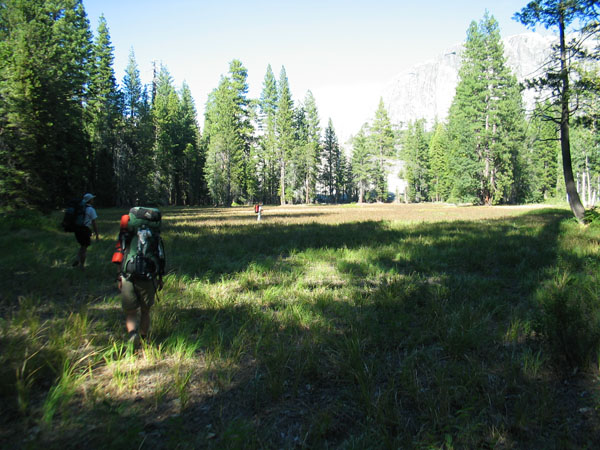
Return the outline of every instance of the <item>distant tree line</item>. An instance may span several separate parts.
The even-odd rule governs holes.
[[[201,176],[204,164],[194,103],[188,85],[176,90],[165,66],[156,68],[151,88],[143,87],[132,50],[121,88],[117,84],[113,68],[113,49],[106,20],[101,16],[96,35],[92,35],[81,0],[11,0],[0,3],[0,202],[5,207],[31,206],[47,210],[64,204],[69,198],[80,196],[86,191],[94,192],[101,205],[130,205],[142,202],[177,204],[199,203],[207,200],[207,190]]]
[[[284,66],[277,79],[268,65],[259,99],[248,98],[247,69],[235,59],[207,99],[201,133],[191,90],[185,83],[177,90],[165,65],[155,65],[151,85],[142,84],[133,49],[120,86],[113,71],[113,49],[106,20],[102,16],[94,37],[81,0],[11,0],[0,3],[0,205],[6,209],[27,206],[49,210],[88,190],[95,193],[101,206],[141,204],[184,205],[200,204],[229,205],[262,202],[271,204],[392,200],[387,184],[392,160],[403,160],[402,177],[408,185],[403,201],[451,201],[484,204],[535,202],[566,194],[559,175],[563,154],[559,153],[557,124],[546,119],[556,116],[558,104],[551,96],[539,102],[533,115],[525,116],[520,86],[506,65],[497,22],[486,13],[482,20],[469,26],[457,89],[447,120],[428,129],[423,119],[407,124],[392,124],[381,99],[373,118],[352,137],[349,153],[342,150],[330,118],[322,131],[316,100],[309,90],[302,101],[293,100]],[[581,107],[571,134],[572,161],[575,181],[586,202],[594,201],[600,190],[600,140],[598,131],[598,71],[590,64],[571,67],[586,85],[578,90]]]
[[[570,88],[571,102],[578,105],[568,115],[561,117],[561,87],[557,85],[561,69],[556,67],[561,58],[555,53],[542,78],[530,81],[527,86],[539,88],[540,96],[533,113],[526,115],[522,104],[521,87],[507,67],[497,21],[487,13],[479,23],[472,22],[468,30],[457,88],[446,123],[436,123],[431,131],[427,131],[423,119],[410,123],[401,138],[401,157],[406,163],[402,174],[408,183],[407,196],[409,201],[443,201],[494,204],[537,202],[566,195],[561,143],[564,138],[564,128],[571,120],[569,149],[575,186],[586,204],[594,204],[600,192],[600,136],[598,132],[599,97],[598,55],[598,28],[590,29],[597,49],[586,53],[580,41],[574,40],[569,45],[570,76],[574,81]],[[580,7],[580,12],[586,12],[588,20],[597,16],[592,2],[571,2],[573,8]],[[560,1],[550,2],[555,14],[560,14]],[[560,52],[558,45],[553,51]]]

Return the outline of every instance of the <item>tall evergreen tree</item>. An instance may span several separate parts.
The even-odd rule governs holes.
[[[373,183],[374,163],[375,163],[372,148],[369,144],[367,135],[368,125],[364,124],[357,135],[352,140],[353,149],[351,163],[352,174],[358,190],[358,202],[361,203],[365,202],[367,192],[370,190]]]
[[[294,137],[292,151],[290,157],[289,172],[289,179],[293,194],[293,199],[294,203],[298,203],[303,202],[307,195],[305,191],[306,181],[308,177],[309,165],[311,161],[307,157],[313,156],[309,146],[308,128],[308,124],[305,107],[300,103],[296,109],[295,107],[293,118]]]
[[[337,201],[339,194],[339,176],[338,172],[340,169],[340,150],[337,137],[333,125],[331,118],[330,118],[326,129],[325,129],[320,172],[320,177],[325,189],[325,193],[328,197],[330,202]]]
[[[305,177],[304,181],[305,199],[305,203],[311,203],[314,199],[316,195],[316,185],[318,174],[318,163],[320,159],[321,139],[321,135],[320,120],[315,99],[310,89],[305,96],[305,103],[307,127],[307,145],[303,156],[305,163]]]
[[[529,123],[528,130],[528,140],[527,165],[529,174],[528,181],[528,199],[534,202],[540,202],[556,195],[556,187],[558,176],[558,154],[559,150],[557,128],[554,122],[546,119],[549,110],[553,107],[548,103],[543,104],[537,103]]]
[[[143,87],[133,50],[130,53],[123,81],[124,117],[123,131],[118,143],[115,156],[116,200],[116,204],[120,206],[129,206],[151,201],[154,197],[151,175],[154,171],[155,158],[153,156],[154,130],[147,90]]]
[[[497,21],[486,13],[479,25],[472,21],[468,29],[464,55],[455,96],[449,112],[449,131],[452,149],[450,162],[454,183],[452,196],[460,200],[489,204],[513,201],[515,197],[513,188],[518,167],[518,154],[524,138],[524,118],[517,81],[506,66]]]
[[[260,200],[275,203],[279,177],[278,169],[276,117],[279,97],[276,79],[273,73],[270,65],[268,65],[264,79],[263,86],[259,102],[259,121],[260,131],[262,132],[257,149],[256,166],[257,177],[260,188]]]
[[[286,192],[287,174],[286,172],[293,145],[293,103],[289,86],[286,72],[284,67],[282,67],[278,86],[278,100],[276,118],[277,142],[277,153],[280,172],[280,187],[279,191],[280,199],[280,204],[286,204],[288,197]]]
[[[154,155],[156,163],[154,175],[154,184],[158,197],[158,201],[163,204],[181,204],[181,162],[183,154],[183,150],[179,145],[177,137],[179,99],[170,74],[166,66],[162,65],[153,83],[156,87],[156,92],[152,105],[152,113],[155,132]]]
[[[196,109],[191,91],[188,85],[184,82],[181,89],[179,106],[178,123],[179,121],[178,145],[182,153],[181,164],[178,169],[181,174],[181,182],[182,198],[179,200],[184,204],[196,204],[200,203],[204,193],[204,180],[203,175],[204,155],[201,151],[199,144],[199,132]]]
[[[141,104],[143,86],[140,77],[139,69],[138,69],[133,48],[131,48],[129,53],[128,62],[122,84],[123,86],[123,93],[124,115],[128,118],[138,117],[142,108]]]
[[[248,89],[247,76],[247,70],[239,60],[235,59],[230,63],[229,69],[231,84],[233,90],[235,109],[235,120],[237,124],[238,133],[243,144],[243,157],[241,161],[241,166],[240,179],[236,181],[240,188],[240,192],[237,201],[244,202],[248,202],[248,188],[250,180],[253,175],[250,160],[250,153],[252,137],[254,130],[250,119],[251,113],[251,103],[247,96]]]
[[[427,201],[429,197],[429,140],[426,134],[424,126],[424,119],[420,119],[410,124],[406,135],[402,153],[405,162],[404,171],[404,175],[407,182],[408,194],[409,201],[420,202]]]
[[[84,127],[83,106],[85,98],[91,47],[91,31],[81,0],[59,0],[51,2],[36,0],[8,0],[3,2],[0,20],[0,204],[9,206],[26,205],[47,208],[61,204],[72,195],[79,195],[88,185],[87,175],[89,144]]]
[[[244,142],[240,133],[236,114],[237,110],[235,101],[236,93],[228,77],[222,77],[218,88],[211,93],[207,102],[205,117],[204,137],[207,144],[206,153],[205,178],[211,197],[216,204],[230,206],[234,200],[242,193],[242,186],[238,183],[242,178],[243,170]]]
[[[98,204],[105,205],[114,205],[116,201],[116,184],[114,163],[118,137],[122,123],[122,106],[121,95],[118,89],[113,68],[114,57],[108,28],[105,18],[100,16],[96,39],[92,48],[91,73],[88,88],[89,92],[87,106],[87,128],[91,142],[91,172],[89,176],[93,190],[97,197]]]
[[[450,192],[450,187],[451,183],[449,171],[448,154],[449,150],[446,131],[444,124],[440,123],[436,123],[433,132],[429,146],[430,182],[430,199],[433,201],[442,201],[448,199]]]
[[[600,6],[596,0],[538,0],[529,2],[520,12],[515,14],[515,19],[525,25],[534,28],[539,24],[543,25],[546,29],[553,28],[558,31],[559,43],[553,58],[554,64],[545,65],[545,75],[532,83],[543,89],[549,89],[555,93],[554,103],[560,107],[560,115],[555,118],[560,127],[560,137],[563,172],[569,204],[574,215],[578,221],[583,222],[585,211],[578,193],[573,174],[569,134],[573,95],[579,89],[571,73],[574,64],[579,60],[590,57],[583,44],[585,38],[568,42],[566,36],[571,26],[575,29],[571,31],[584,31],[591,26],[591,33],[598,33],[598,22]]]
[[[377,194],[377,200],[383,202],[387,201],[388,197],[387,175],[387,159],[393,155],[395,151],[394,142],[394,136],[390,120],[382,98],[380,99],[370,131],[370,140],[373,147],[373,153],[377,159],[377,163],[374,167],[374,171]]]
[[[342,149],[340,149],[340,153],[336,181],[336,194],[338,202],[346,202],[351,201],[353,183],[353,179],[350,162],[346,156]]]

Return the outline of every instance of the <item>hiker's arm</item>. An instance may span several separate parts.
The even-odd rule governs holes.
[[[99,235],[96,220],[92,220],[92,225],[96,238],[96,240],[99,240]]]

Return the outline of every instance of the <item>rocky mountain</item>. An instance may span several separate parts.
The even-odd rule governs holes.
[[[458,44],[448,49],[434,59],[415,66],[394,78],[384,89],[382,97],[393,123],[402,124],[422,118],[426,119],[429,127],[436,119],[443,120],[447,117],[448,111],[455,93],[463,48],[463,44]],[[540,68],[548,58],[551,50],[551,46],[555,39],[551,36],[545,36],[534,32],[516,35],[503,39],[504,51],[507,63],[519,81],[536,76]],[[536,93],[527,90],[524,94],[525,107],[532,109]]]

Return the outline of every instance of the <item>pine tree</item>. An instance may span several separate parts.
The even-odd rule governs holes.
[[[188,85],[184,81],[181,91],[180,96],[178,120],[179,126],[178,145],[182,151],[181,165],[178,169],[181,173],[181,185],[182,195],[181,202],[184,204],[198,204],[201,200],[204,194],[204,181],[203,177],[204,155],[201,153],[199,143],[199,132],[196,109],[191,91]]]
[[[576,27],[576,31],[590,31],[596,34],[600,7],[596,0],[537,0],[531,2],[519,12],[515,14],[515,19],[525,25],[533,28],[540,23],[547,28],[554,28],[558,31],[559,39],[559,44],[553,57],[554,64],[548,64],[545,68],[545,76],[539,78],[531,83],[542,89],[549,89],[555,93],[554,104],[560,107],[560,115],[554,119],[560,126],[560,137],[563,171],[567,195],[572,212],[579,222],[583,222],[585,210],[581,202],[574,179],[572,166],[569,131],[570,127],[570,117],[572,113],[572,95],[577,92],[578,87],[570,73],[573,66],[578,60],[587,59],[594,56],[588,54],[583,46],[586,36],[567,43],[566,36],[569,27]]]
[[[445,126],[441,123],[436,123],[434,128],[429,147],[430,179],[430,199],[437,202],[447,200],[449,196],[451,183],[449,171],[448,154],[449,150]]]
[[[239,197],[242,191],[242,186],[238,183],[242,178],[243,170],[244,142],[239,131],[239,124],[237,120],[236,91],[228,77],[222,77],[218,88],[211,93],[206,107],[204,132],[206,145],[206,155],[205,176],[209,192],[214,204],[230,206],[234,200]]]
[[[373,185],[375,160],[372,152],[372,148],[369,144],[367,133],[368,125],[364,124],[357,135],[353,137],[352,141],[353,149],[351,163],[352,174],[358,190],[358,202],[362,203],[366,200],[366,195]]]
[[[340,150],[337,137],[333,125],[331,118],[330,118],[326,129],[325,129],[321,163],[320,174],[320,179],[323,184],[325,189],[325,193],[328,197],[330,202],[337,201],[339,194],[339,176],[338,172],[340,169]]]
[[[370,129],[370,142],[373,148],[373,153],[377,159],[377,163],[374,167],[374,171],[377,194],[377,200],[383,202],[387,201],[388,197],[387,176],[387,159],[393,155],[395,150],[394,143],[394,136],[390,120],[382,98],[380,98],[379,104],[375,113],[375,117]]]
[[[124,122],[123,131],[115,152],[115,173],[117,198],[115,203],[119,206],[129,206],[154,200],[153,188],[151,180],[151,175],[154,171],[155,160],[153,156],[154,137],[154,130],[147,91],[142,85],[133,50],[131,50],[124,78],[122,95],[124,100]]]
[[[347,202],[351,200],[352,194],[353,178],[350,165],[350,162],[342,150],[340,149],[339,161],[336,179],[336,193],[338,202]]]
[[[497,21],[486,13],[479,26],[473,21],[468,29],[464,55],[455,96],[449,112],[449,134],[452,149],[450,160],[451,170],[454,181],[452,196],[457,200],[488,204],[514,201],[516,195],[514,190],[515,178],[519,170],[519,155],[524,137],[524,120],[519,89],[515,78],[506,66]]]
[[[405,136],[405,141],[402,153],[405,162],[404,173],[407,182],[408,196],[409,200],[415,202],[421,202],[429,200],[429,140],[426,134],[424,126],[424,119],[421,119],[409,124],[408,132]]]
[[[260,117],[259,124],[262,132],[257,149],[256,166],[257,177],[261,192],[260,197],[263,202],[267,199],[269,203],[275,203],[277,187],[279,183],[279,179],[277,151],[277,138],[276,121],[278,102],[279,101],[277,83],[270,65],[268,65],[264,80],[262,93],[259,102]]]
[[[537,103],[529,123],[528,129],[526,163],[528,170],[527,199],[533,202],[541,202],[556,195],[556,187],[558,176],[557,163],[559,150],[557,128],[553,121],[545,119],[547,115],[546,111],[553,108],[547,101],[545,104]]]
[[[305,103],[307,127],[307,143],[306,150],[303,156],[305,163],[305,177],[304,181],[305,199],[306,204],[313,202],[316,195],[316,185],[318,173],[318,163],[320,159],[320,144],[321,136],[320,121],[315,99],[310,89],[305,96]]]
[[[152,113],[155,132],[154,155],[156,163],[153,183],[157,193],[159,202],[165,204],[180,204],[181,200],[181,168],[182,149],[178,146],[177,137],[177,124],[179,105],[179,100],[170,74],[165,65],[161,66],[154,82],[156,91],[152,105]]]
[[[142,90],[143,88],[138,67],[135,58],[135,54],[133,48],[131,48],[128,59],[128,64],[126,68],[126,72],[122,82],[123,88],[123,93],[124,115],[128,118],[139,117],[142,106],[140,104],[142,96]]]
[[[252,140],[252,136],[254,132],[250,119],[251,111],[251,102],[246,96],[248,91],[247,74],[247,70],[239,60],[235,59],[230,63],[229,69],[231,84],[233,91],[235,107],[235,120],[237,124],[238,132],[243,143],[243,157],[241,161],[241,166],[240,179],[236,181],[240,188],[239,198],[234,201],[243,203],[248,201],[248,187],[252,176],[253,178],[252,167],[250,163],[250,152]]]
[[[90,80],[88,84],[89,98],[87,105],[87,127],[91,142],[91,172],[89,176],[93,190],[96,195],[98,205],[114,205],[116,201],[115,156],[118,138],[122,124],[122,98],[117,86],[113,68],[114,57],[108,28],[105,18],[100,16],[96,39],[92,48],[91,73]]]
[[[308,175],[310,161],[307,157],[313,155],[310,151],[308,133],[309,133],[306,112],[304,105],[300,104],[295,108],[293,116],[293,123],[294,135],[292,151],[290,157],[289,172],[289,179],[293,194],[293,199],[294,203],[300,203],[306,198],[307,194],[305,191],[306,180]]]
[[[77,0],[59,0],[52,2],[43,2],[36,0],[9,0],[3,2],[0,17],[0,117],[0,204],[11,206],[27,205],[46,209],[63,204],[67,198],[78,195],[87,187],[89,144],[84,127],[83,106],[85,99],[91,44],[91,33],[82,2]]]
[[[277,143],[277,154],[280,173],[280,187],[279,191],[280,197],[280,204],[286,204],[289,195],[286,192],[287,174],[286,172],[293,145],[293,103],[285,69],[283,66],[280,73],[280,79],[278,85],[278,103],[276,117]]]

